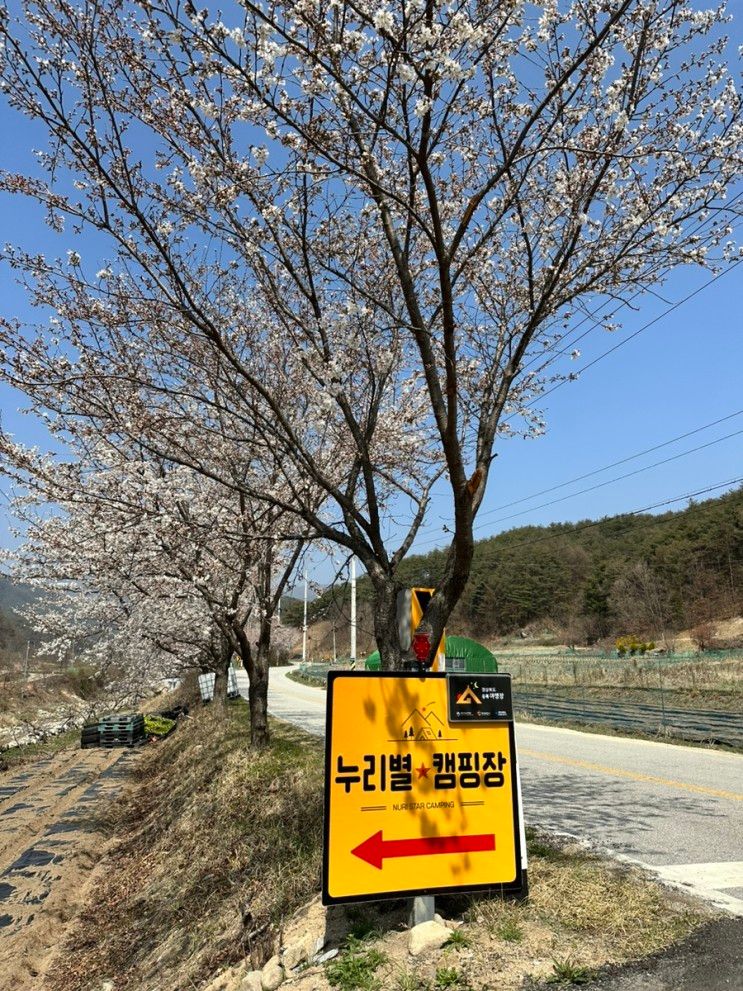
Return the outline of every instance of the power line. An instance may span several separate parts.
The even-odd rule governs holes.
[[[520,547],[532,543],[536,543],[548,540],[557,540],[574,532],[615,522],[619,516],[632,516],[641,514],[649,509],[667,505],[701,494],[705,494],[725,486],[742,482],[743,478],[739,478],[692,493],[662,502],[653,507],[620,514],[587,524],[580,525],[569,530],[536,538],[511,543],[507,546],[507,550]],[[671,523],[676,517],[665,514],[657,517],[644,520],[641,526],[642,531],[649,527]],[[637,524],[628,524],[613,531],[614,536],[625,533]],[[491,611],[486,608],[474,608],[468,606],[470,613],[481,613]],[[694,506],[687,507],[683,512],[690,512],[701,507],[705,503],[699,503]],[[511,601],[518,601],[513,597]]]
[[[586,479],[656,451],[734,418],[743,414],[742,409],[646,449],[601,467],[532,494],[494,508],[481,515],[480,520],[495,513],[512,507]]]
[[[589,320],[605,321],[613,317],[635,299],[643,294],[644,289],[639,288],[627,298],[619,302],[613,309],[609,309],[600,317],[601,306],[592,312],[586,313],[571,329],[571,334]],[[566,334],[566,338],[560,341],[560,349],[555,356],[544,363],[540,371],[546,368],[561,356],[565,355],[572,347],[601,325],[599,321],[571,340]],[[711,217],[701,221],[689,231],[689,235],[695,235],[705,227],[714,225],[716,218]],[[737,200],[743,197],[743,190],[733,197],[731,201],[723,209],[729,212]],[[522,370],[526,370],[539,361],[540,355],[535,355],[530,361],[525,364]],[[701,244],[715,236],[715,230],[699,239]]]
[[[657,323],[669,314],[713,284],[740,265],[743,259],[739,259],[728,267],[688,294],[672,304],[665,310],[644,324],[629,336],[595,358],[577,372],[578,376],[626,344]],[[524,406],[528,408],[541,401],[553,392],[567,384],[568,380],[563,380]],[[437,542],[438,538],[424,542],[417,546],[425,546]],[[505,419],[505,423],[519,414],[515,413]]]
[[[740,265],[743,259],[739,259],[700,286],[672,304],[643,325],[627,337],[593,359],[574,373],[576,379],[586,371],[627,344],[645,331],[659,322],[671,313],[728,274]],[[533,407],[536,403],[541,403],[545,398],[575,379],[567,378],[557,383],[530,402],[525,404],[525,408]],[[506,418],[506,422],[519,414],[515,413]]]
[[[652,510],[666,507],[682,501],[711,493],[720,489],[740,484],[743,480],[742,476],[669,498],[656,503],[637,509],[619,513],[612,516],[562,529],[557,533],[552,533],[508,543],[507,550],[552,540],[558,540],[570,535],[613,523],[620,517],[630,517],[639,516]],[[643,528],[662,524],[670,522],[670,518],[665,515],[657,518],[644,521]],[[622,533],[631,527],[625,526],[614,533]],[[698,507],[688,507],[693,509]]]
[[[476,526],[473,530],[481,529],[485,526],[493,526],[511,519],[554,505],[636,475],[705,449],[724,441],[743,434],[743,429],[739,430],[696,447],[634,470],[585,488],[548,502],[540,504],[496,520]]]

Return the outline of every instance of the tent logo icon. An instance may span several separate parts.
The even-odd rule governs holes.
[[[447,726],[436,711],[435,703],[431,702],[414,708],[408,715],[401,725],[401,735],[396,742],[415,743],[431,743],[439,741],[449,741],[457,738],[451,736]]]
[[[475,692],[471,685],[468,684],[466,689],[457,695],[456,701],[457,705],[475,705],[479,706],[482,705],[482,701]]]
[[[402,731],[403,739],[426,740],[432,740],[442,737],[443,722],[430,704],[421,709],[415,708],[408,716],[402,724]]]

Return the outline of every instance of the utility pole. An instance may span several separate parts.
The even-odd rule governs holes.
[[[305,566],[304,577],[304,596],[303,619],[303,635],[302,658],[303,664],[306,663],[307,657],[307,612],[308,590],[307,571]]]
[[[27,640],[25,655],[23,677],[23,681],[21,691],[21,698],[25,700],[29,675],[29,662],[30,640]]]
[[[356,608],[356,565],[355,558],[352,555],[350,565],[351,587],[351,604],[350,657],[350,666],[353,671],[356,665],[356,651],[357,647],[356,640],[357,627]]]
[[[336,636],[336,621],[334,617],[332,625],[333,639],[333,663],[335,664],[337,661]]]

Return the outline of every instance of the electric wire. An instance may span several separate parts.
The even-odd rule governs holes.
[[[740,265],[743,260],[742,258],[694,290],[674,303],[661,313],[636,330],[629,336],[595,358],[576,373],[579,375],[635,338],[669,314],[713,284]],[[525,406],[528,408],[536,402],[540,402],[548,395],[567,384],[567,380],[563,380],[542,394],[535,400]],[[418,544],[417,546],[428,546],[437,540],[429,540]],[[505,420],[511,419],[518,414],[513,414]]]
[[[697,491],[672,498],[642,509],[619,513],[613,516],[568,528],[561,528],[559,532],[507,543],[507,551],[532,544],[561,539],[575,533],[609,524],[615,524],[612,536],[619,536],[637,527],[637,522],[616,528],[616,521],[618,517],[642,515],[652,509],[661,508],[688,499],[743,482],[743,477],[726,481]],[[647,518],[642,522],[641,532],[647,528],[672,522],[677,515],[662,514],[655,517]],[[482,609],[469,607],[470,614],[488,612],[487,608]],[[705,504],[698,503],[689,507],[683,512],[690,512]],[[513,601],[518,601],[514,596],[508,596]]]
[[[520,541],[509,545],[510,548],[519,547],[554,539],[604,525],[615,520],[617,516],[636,516],[688,499],[692,499],[719,489],[732,486],[743,482],[742,476],[661,501],[639,509],[626,511],[618,513],[613,516],[572,526],[562,531],[558,534],[549,534]],[[659,520],[656,522],[665,522],[665,520]]]
[[[626,473],[619,475],[548,502],[540,504],[493,521],[484,522],[473,528],[474,532],[487,526],[494,526],[498,524],[541,509],[549,507],[625,479],[635,476],[644,472],[706,449],[717,444],[743,434],[742,429],[696,447]]]
[[[710,285],[717,281],[724,275],[733,270],[740,264],[743,259],[739,259],[728,267],[691,292],[686,296],[669,305],[663,312],[657,315],[629,336],[595,358],[574,373],[574,378],[565,379],[557,383],[551,388],[542,393],[532,401],[526,404],[524,408],[528,409],[532,407],[554,392],[559,388],[578,378],[591,367],[623,346],[635,338],[641,333],[657,323],[666,316],[697,295]],[[567,353],[568,349],[591,332],[600,326],[600,322],[594,324],[577,337],[571,340],[562,342],[563,346],[558,354],[545,363],[542,370],[547,367],[560,357]],[[642,290],[638,290],[627,300],[621,301],[611,313],[607,313],[601,318],[604,320],[609,319],[616,314],[619,310],[628,305],[633,299],[642,294]],[[441,529],[438,525],[433,524],[423,527],[419,530],[418,537],[422,536],[434,530]],[[590,314],[586,314],[579,322],[576,328],[581,326],[587,320],[595,318],[600,309]],[[699,223],[692,233],[698,231],[703,227],[714,222],[714,218],[709,218]],[[725,209],[729,210],[737,200],[743,196],[743,191],[735,195]],[[504,418],[504,422],[508,422],[518,416],[519,412],[515,412]],[[597,470],[574,480],[577,481],[606,469],[597,469]],[[507,504],[505,506],[486,511],[490,514],[501,510],[513,504]],[[417,545],[420,546],[427,546],[436,541],[429,540]],[[526,370],[537,359],[532,359],[532,361],[527,363],[522,370]],[[558,488],[571,482],[567,482],[553,488]],[[552,491],[552,488],[536,494],[539,495],[547,491]],[[644,453],[649,453],[654,449],[652,448]],[[686,435],[682,435],[677,439],[682,439]],[[643,456],[639,453],[636,457]],[[615,464],[619,464],[624,463],[621,461]],[[674,441],[668,441],[667,445]],[[479,518],[482,519],[485,514]],[[446,532],[446,525],[444,529]]]
[[[567,378],[562,380],[543,392],[533,400],[525,404],[525,408],[530,408],[541,402],[547,397],[570,382],[580,378],[586,371],[630,342],[706,289],[734,270],[742,263],[743,259],[739,259],[685,296],[675,302],[633,332],[628,336],[594,358],[586,364],[575,371],[573,378]],[[504,419],[506,423],[519,414],[515,413]]]
[[[559,351],[542,366],[541,372],[560,357],[565,355],[578,343],[594,330],[600,327],[601,323],[611,319],[621,310],[628,306],[647,290],[639,288],[628,297],[619,301],[611,310],[607,309],[602,315],[602,305],[594,310],[586,313],[571,329],[564,339],[559,342]],[[710,217],[697,223],[688,233],[692,236],[696,236],[705,227],[714,227],[716,217]],[[524,364],[522,371],[526,370],[540,360],[542,354],[536,354]],[[597,321],[575,338],[570,336],[589,320]],[[742,191],[735,195],[723,209],[729,212],[733,206],[743,195]],[[712,230],[700,238],[700,246],[716,234]],[[612,302],[604,304],[607,308],[611,308]],[[547,351],[555,350],[550,347]]]
[[[609,464],[518,499],[494,508],[478,516],[478,521],[496,513],[558,490],[639,458],[718,425],[743,414],[743,408],[709,423],[698,427],[651,447],[613,462]]]

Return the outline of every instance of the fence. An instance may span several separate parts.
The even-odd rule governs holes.
[[[496,652],[499,670],[510,673],[515,684],[548,686],[559,685],[649,688],[689,690],[743,690],[743,651],[732,651],[704,654],[650,654],[619,657],[615,654]]]
[[[523,716],[553,721],[585,723],[693,740],[743,747],[743,651],[727,651],[713,654],[650,654],[619,657],[606,654],[564,653],[497,653],[499,670],[512,674],[515,707]]]
[[[497,653],[499,671],[512,674],[515,709],[522,717],[581,724],[588,724],[691,740],[711,742],[743,748],[743,651],[729,651],[712,654],[650,654],[620,657],[607,654],[565,653]],[[298,669],[301,680],[323,687],[331,664],[305,664]]]

